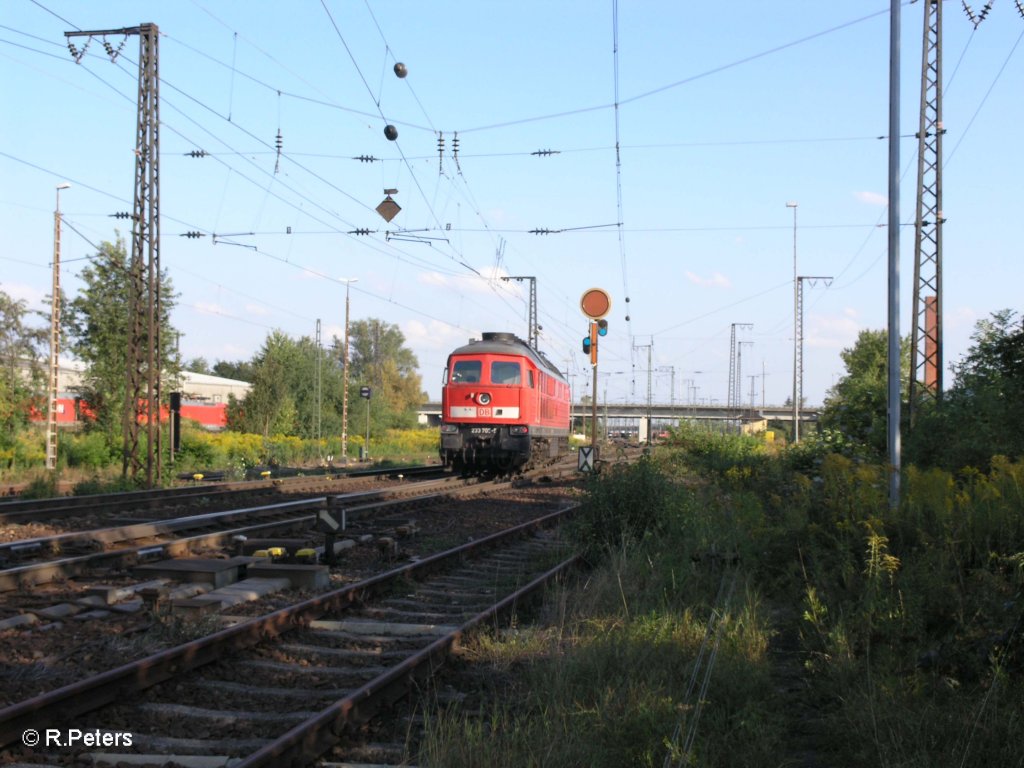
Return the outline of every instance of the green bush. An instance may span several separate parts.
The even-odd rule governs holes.
[[[97,475],[74,484],[72,495],[81,496],[134,491],[142,489],[144,485],[144,478],[134,479],[122,477],[102,478]]]
[[[57,496],[57,478],[53,474],[49,473],[43,476],[37,477],[30,481],[21,492],[20,498],[25,499],[36,499],[51,498]]]
[[[6,447],[0,448],[0,471],[21,470],[44,465],[46,457],[45,442],[45,437],[39,429],[28,429],[17,433],[13,438],[5,442]]]
[[[60,442],[60,451],[65,459],[68,467],[78,467],[92,470],[96,470],[111,466],[119,452],[113,449],[106,437],[101,431],[92,432],[69,435]]]
[[[616,464],[593,478],[587,489],[581,510],[575,517],[572,527],[575,538],[590,556],[639,540],[662,529],[665,524],[674,494],[674,488],[647,456],[632,464]]]

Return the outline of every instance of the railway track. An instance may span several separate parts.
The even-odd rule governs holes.
[[[244,481],[82,496],[65,496],[43,499],[19,500],[0,502],[0,525],[21,525],[44,521],[90,518],[98,515],[113,516],[140,515],[153,510],[160,511],[170,507],[209,506],[213,504],[227,507],[253,501],[259,498],[284,494],[311,494],[328,492],[356,481],[391,479],[409,479],[441,476],[445,471],[439,466],[412,466],[358,470],[334,474],[300,476],[253,481]]]
[[[167,557],[182,556],[199,549],[228,549],[241,538],[265,536],[291,530],[308,534],[320,510],[331,508],[345,509],[351,515],[367,514],[398,502],[409,503],[418,498],[422,503],[440,496],[439,491],[453,492],[470,486],[464,481],[446,478],[411,483],[372,491],[311,497],[293,501],[151,521],[0,543],[0,592],[31,588],[36,585],[77,576],[97,566],[107,567]]]
[[[576,505],[566,503],[557,512],[227,628],[215,633],[4,708],[0,712],[0,743],[17,759],[45,760],[48,765],[75,765],[85,761],[123,765],[163,765],[195,760],[202,764],[250,766],[304,765],[346,739],[353,729],[403,693],[411,682],[430,675],[465,633],[510,608],[575,563],[552,528],[564,519]]]

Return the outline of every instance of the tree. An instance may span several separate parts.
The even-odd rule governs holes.
[[[127,351],[130,346],[130,322],[129,259],[123,239],[119,235],[115,243],[103,242],[80,274],[86,286],[73,300],[65,304],[63,323],[69,339],[69,350],[88,366],[83,383],[83,397],[96,419],[93,428],[102,430],[114,445],[121,431],[126,389]],[[165,273],[160,276],[160,348],[156,353],[163,381],[168,383],[177,379],[181,368],[174,349],[175,334],[169,320],[175,297],[169,277]],[[161,386],[161,393],[166,394],[170,387]]]
[[[317,351],[315,341],[306,336],[296,340],[279,331],[273,331],[266,339],[262,348],[248,365],[252,371],[252,387],[243,401],[229,403],[228,424],[232,428],[264,435],[285,434],[311,438],[316,436],[318,420],[322,435],[340,433],[341,371],[327,364],[326,355],[321,359],[320,382],[320,399],[317,398]]]
[[[234,362],[224,361],[219,361],[212,367],[212,374],[220,377],[242,381],[252,382],[255,374],[252,361],[238,361]]]
[[[962,360],[951,367],[954,374],[954,383],[941,399],[923,410],[914,428],[907,447],[917,461],[956,470],[969,466],[987,470],[993,455],[1005,455],[1015,459],[1024,455],[1024,356],[1024,326],[1016,312],[1006,309],[993,314],[990,319],[979,321],[972,336],[972,345]]]
[[[44,391],[46,378],[40,355],[49,335],[45,328],[29,328],[24,321],[30,313],[24,300],[16,300],[0,290],[0,446],[9,446],[17,433],[27,425],[32,409],[44,410],[45,398],[40,394]]]
[[[421,388],[421,378],[417,372],[418,361],[413,352],[404,346],[405,338],[398,326],[373,318],[351,323],[349,328],[350,342],[349,403],[353,403],[353,394],[357,397],[361,386],[371,386],[373,403],[371,411],[374,423],[382,427],[408,427],[415,424],[415,410],[428,398]],[[334,336],[332,350],[334,358],[341,364],[343,343]]]
[[[888,333],[884,330],[862,330],[853,347],[842,350],[841,355],[847,372],[829,391],[819,422],[822,427],[837,429],[849,438],[868,446],[879,457],[885,456],[887,448],[888,359]],[[906,375],[909,370],[909,346],[905,340],[901,347],[901,389],[905,390]]]
[[[308,337],[294,339],[279,331],[273,331],[250,363],[218,364],[212,369],[219,374],[251,381],[252,387],[243,401],[229,401],[228,424],[230,428],[264,435],[283,434],[315,438],[319,422],[321,436],[340,436],[342,428],[343,343],[335,336],[331,349],[322,355],[319,376],[319,399],[317,395],[317,350],[315,341]],[[350,324],[349,432],[359,434],[356,407],[362,385],[372,389],[371,417],[374,430],[415,424],[415,410],[427,397],[421,392],[416,357],[404,346],[404,337],[398,328],[375,319]]]
[[[183,364],[183,370],[200,374],[212,374],[208,361],[202,357],[196,357],[191,359]]]

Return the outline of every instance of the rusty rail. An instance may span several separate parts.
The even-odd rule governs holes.
[[[66,723],[72,718],[124,698],[128,695],[214,661],[227,651],[251,646],[304,625],[330,611],[341,611],[397,579],[425,574],[452,560],[494,546],[504,540],[553,523],[575,508],[577,504],[569,504],[555,512],[333,591],[222,630],[215,633],[0,709],[0,747],[16,742],[26,728],[39,728],[58,723]]]

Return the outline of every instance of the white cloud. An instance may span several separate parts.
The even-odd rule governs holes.
[[[417,277],[417,282],[425,285],[441,287],[445,287],[451,284],[451,277],[435,272],[421,272]]]
[[[230,314],[224,306],[213,302],[195,302],[190,305],[200,314],[209,315],[223,315],[230,316]]]
[[[888,205],[888,197],[879,193],[864,191],[859,191],[854,193],[855,198],[861,202],[875,206],[883,207]]]
[[[700,276],[690,271],[686,271],[685,275],[690,282],[703,287],[713,287],[728,288],[732,287],[731,282],[727,277],[718,272],[713,273],[710,277],[706,278]]]
[[[474,275],[446,275],[435,272],[421,272],[417,277],[417,282],[435,288],[449,288],[459,293],[484,295],[492,293],[492,288],[496,283],[505,289],[521,295],[523,294],[516,281],[501,282],[501,278],[508,276],[508,272],[503,268],[491,265],[479,269],[480,276]]]
[[[436,320],[425,321],[417,319],[410,319],[401,325],[401,329],[406,341],[405,346],[412,349],[424,349],[448,351],[466,343],[469,337],[465,330]]]
[[[943,320],[945,328],[950,331],[955,331],[965,329],[969,329],[972,334],[979,319],[979,314],[971,307],[962,306],[956,308],[951,312],[947,312]]]
[[[861,323],[855,319],[856,312],[846,308],[841,315],[829,314],[814,314],[806,318],[804,333],[804,341],[805,347],[832,349],[840,350],[853,346],[862,328]]]
[[[247,359],[252,355],[252,351],[239,345],[233,344],[225,344],[220,347],[219,354],[215,355],[216,359],[221,360],[232,361],[242,359]]]
[[[42,291],[35,287],[20,283],[13,283],[5,282],[0,284],[0,289],[9,295],[14,301],[24,300],[29,308],[37,308],[44,309],[48,312],[48,305],[44,307],[43,303],[44,297],[49,296],[49,291]]]

